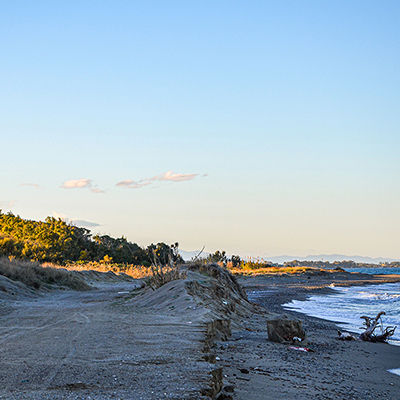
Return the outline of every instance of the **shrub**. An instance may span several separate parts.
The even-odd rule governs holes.
[[[181,259],[175,255],[178,253],[178,244],[176,244],[176,247],[173,247],[167,257],[168,259],[166,263],[165,254],[163,262],[161,262],[157,255],[156,251],[153,251],[153,261],[151,267],[151,273],[150,277],[145,282],[154,290],[172,281],[186,278],[186,271],[181,272],[180,269]]]

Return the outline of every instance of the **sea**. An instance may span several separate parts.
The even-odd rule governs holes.
[[[382,316],[382,321],[383,327],[392,326],[397,326],[395,333],[389,341],[389,344],[400,346],[400,283],[388,283],[384,284],[364,286],[340,287],[330,286],[335,290],[336,294],[311,296],[307,300],[303,301],[294,300],[283,305],[284,308],[306,314],[307,315],[331,321],[338,322],[338,326],[343,330],[351,333],[360,334],[363,330],[361,329],[363,320],[359,318],[363,315],[374,317],[382,310],[387,314]],[[377,267],[375,268],[357,268],[345,269],[349,272],[356,272],[370,274],[400,274],[400,268],[391,268]],[[388,371],[400,375],[400,368]],[[379,327],[375,333],[379,333]]]

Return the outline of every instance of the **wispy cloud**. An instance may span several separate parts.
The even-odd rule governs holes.
[[[156,176],[150,179],[152,181],[169,181],[178,182],[190,180],[194,179],[195,177],[199,175],[200,174],[195,173],[189,174],[183,174],[175,173],[172,171],[167,171],[167,172]]]
[[[79,189],[88,188],[91,192],[96,193],[105,193],[105,191],[100,189],[93,185],[93,180],[89,179],[85,179],[81,178],[82,179],[74,180],[69,180],[64,182],[61,186],[61,188],[68,189]]]
[[[80,227],[91,228],[101,226],[100,224],[93,222],[82,220],[76,219],[72,219],[71,222],[74,223],[72,224]]]
[[[17,201],[15,200],[9,200],[7,201],[0,201],[0,208],[5,207],[3,208],[11,209],[15,203]]]
[[[124,180],[119,182],[115,185],[118,187],[123,187],[128,188],[135,189],[150,185],[151,183],[151,182],[143,180],[138,182],[133,180]]]
[[[200,174],[196,173],[186,174],[179,173],[175,173],[172,171],[168,171],[166,172],[155,176],[151,178],[145,178],[138,181],[132,180],[125,180],[121,181],[116,184],[117,187],[122,187],[134,189],[142,188],[142,187],[150,185],[154,182],[158,181],[161,182],[165,181],[172,182],[177,182],[188,181],[193,179]]]
[[[90,191],[94,193],[105,193],[105,191],[95,187],[92,187],[91,189],[90,187]]]
[[[20,186],[27,186],[32,187],[38,189],[42,189],[42,187],[40,185],[32,183],[21,183]]]
[[[53,217],[57,219],[61,219],[63,221],[68,223],[69,221],[68,217],[65,215],[61,213],[59,213],[55,211],[52,212]]]
[[[88,228],[92,228],[94,227],[101,226],[101,225],[97,223],[79,219],[70,219],[65,215],[64,214],[55,211],[51,212],[56,219],[60,219],[65,222],[67,223],[71,223],[76,226]]]

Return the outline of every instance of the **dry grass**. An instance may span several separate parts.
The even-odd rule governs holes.
[[[106,272],[111,271],[117,274],[123,273],[137,279],[144,279],[152,288],[157,288],[170,281],[178,279],[185,279],[185,273],[179,271],[179,267],[175,265],[165,265],[155,262],[151,267],[133,265],[117,264],[108,264],[96,262],[89,262],[84,264],[73,264],[62,266],[48,263],[42,265],[54,268],[63,268],[70,271],[75,270],[80,271],[89,270],[93,270],[101,272]],[[319,268],[299,266],[280,266],[254,268],[254,263],[248,265],[244,264],[239,268],[234,268],[229,261],[226,266],[227,270],[234,275],[243,275],[247,276],[263,274],[299,274],[308,272],[313,273],[320,271]],[[204,260],[200,260],[190,265],[200,268],[209,264]],[[224,264],[222,262],[218,263],[214,263],[224,268]]]
[[[153,265],[149,267],[143,266],[119,264],[108,264],[96,262],[89,262],[84,264],[78,264],[76,263],[63,266],[48,263],[43,265],[58,269],[62,268],[71,271],[83,271],[92,270],[105,273],[111,271],[117,274],[123,273],[132,277],[135,279],[143,279],[152,289],[156,289],[171,281],[179,279],[186,279],[186,272],[181,272],[178,265],[165,265],[158,263],[153,263]]]
[[[193,262],[189,264],[188,269],[191,271],[195,271],[205,275],[207,275],[218,280],[222,286],[231,288],[243,298],[247,300],[247,295],[244,289],[242,288],[233,275],[230,270],[229,270],[219,263],[213,263],[205,264],[201,262]]]
[[[55,285],[58,286],[68,287],[75,290],[87,290],[91,288],[88,285],[80,279],[69,272],[65,270],[51,267],[45,267],[36,262],[15,259],[3,257],[4,258],[0,258],[0,274],[14,281],[19,281],[30,287],[38,289],[44,286],[50,287]]]
[[[119,264],[108,264],[96,262],[90,262],[83,264],[79,264],[75,263],[62,266],[57,264],[47,263],[43,264],[43,266],[59,269],[61,268],[70,271],[87,271],[91,270],[105,273],[111,271],[117,274],[123,273],[132,277],[135,279],[141,279],[150,277],[152,274],[152,269],[151,267],[131,265]]]
[[[186,271],[180,271],[178,267],[163,266],[161,267],[153,268],[152,273],[149,277],[145,280],[148,285],[154,290],[172,281],[186,278]]]
[[[173,258],[171,253],[167,263],[161,261],[153,250],[153,261],[151,267],[151,275],[144,281],[154,290],[172,281],[181,279],[185,279],[187,276],[186,271],[181,272],[178,262],[172,262]]]
[[[239,268],[233,268],[228,266],[228,270],[235,275],[244,275],[246,276],[257,275],[278,274],[276,275],[287,274],[300,274],[308,272],[316,272],[320,269],[309,267],[273,267],[253,269]]]

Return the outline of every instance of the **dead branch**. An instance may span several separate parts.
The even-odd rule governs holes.
[[[205,248],[205,244],[198,254],[194,257],[193,257],[191,261],[194,262],[198,260],[200,255],[201,255]]]
[[[360,334],[360,339],[364,341],[375,342],[386,342],[388,338],[394,334],[396,327],[390,326],[386,327],[384,331],[381,325],[382,334],[378,335],[377,336],[374,332],[378,324],[381,320],[381,316],[387,314],[382,311],[377,314],[378,315],[374,318],[366,316],[361,316],[360,318],[365,320],[363,324],[366,328],[364,332]]]
[[[380,335],[374,335],[371,337],[371,341],[374,342],[386,342],[388,338],[394,334],[396,327],[389,326],[391,327],[386,327],[382,334]]]

